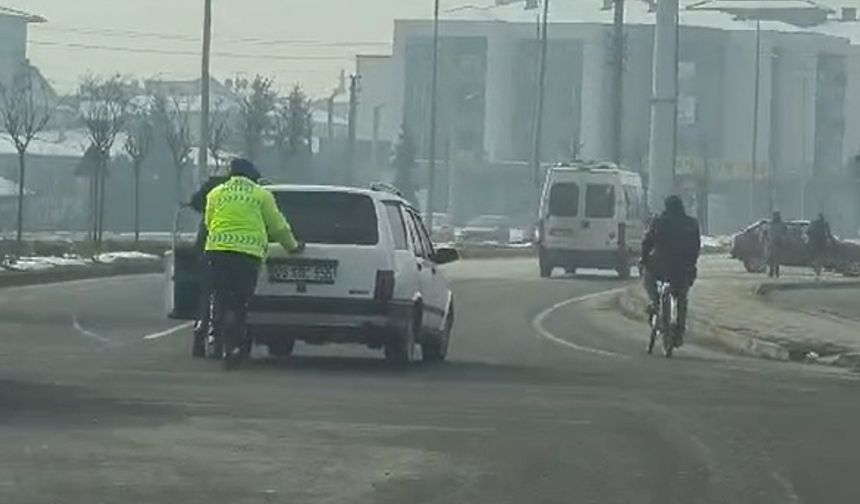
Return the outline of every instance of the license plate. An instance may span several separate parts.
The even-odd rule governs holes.
[[[287,261],[270,263],[268,266],[269,280],[276,283],[300,283],[323,284],[334,284],[336,279],[338,261],[295,260]]]

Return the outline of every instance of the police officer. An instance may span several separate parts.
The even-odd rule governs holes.
[[[225,363],[229,368],[240,362],[249,347],[245,327],[248,304],[255,291],[258,272],[266,253],[270,238],[279,243],[290,253],[300,253],[305,245],[296,239],[289,224],[278,208],[273,194],[257,184],[262,176],[252,162],[244,159],[236,159],[231,162],[230,178],[208,193],[205,214],[205,221],[208,232],[205,248],[209,265],[211,286],[215,295],[215,310],[213,323],[216,333],[223,339]]]

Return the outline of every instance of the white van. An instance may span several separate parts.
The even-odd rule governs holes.
[[[644,204],[643,188],[640,176],[636,173],[622,170],[611,164],[576,163],[551,168],[547,175],[540,202],[538,238],[540,273],[543,278],[550,277],[555,267],[563,268],[571,275],[579,268],[614,269],[622,279],[629,277],[631,267],[638,262],[647,214]]]

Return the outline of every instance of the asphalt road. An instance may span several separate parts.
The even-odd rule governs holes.
[[[587,297],[622,285],[607,277],[541,280],[530,260],[464,262],[448,270],[455,281],[458,317],[449,364],[401,370],[386,365],[378,354],[354,348],[298,348],[298,356],[281,362],[260,358],[238,372],[224,373],[218,364],[188,358],[189,331],[168,332],[172,323],[163,319],[159,276],[110,279],[0,291],[0,502],[6,504],[181,503],[620,503],[848,503],[860,496],[859,383],[854,375],[822,368],[728,357],[687,344],[673,361],[644,355],[643,327],[618,318],[603,295]]]
[[[784,291],[774,291],[769,294],[771,299],[790,308],[829,314],[860,321],[860,288],[854,287]]]

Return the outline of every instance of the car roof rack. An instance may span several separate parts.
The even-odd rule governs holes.
[[[370,185],[371,190],[378,192],[385,192],[394,195],[398,197],[403,198],[403,194],[394,186],[391,184],[383,182],[377,182]]]

